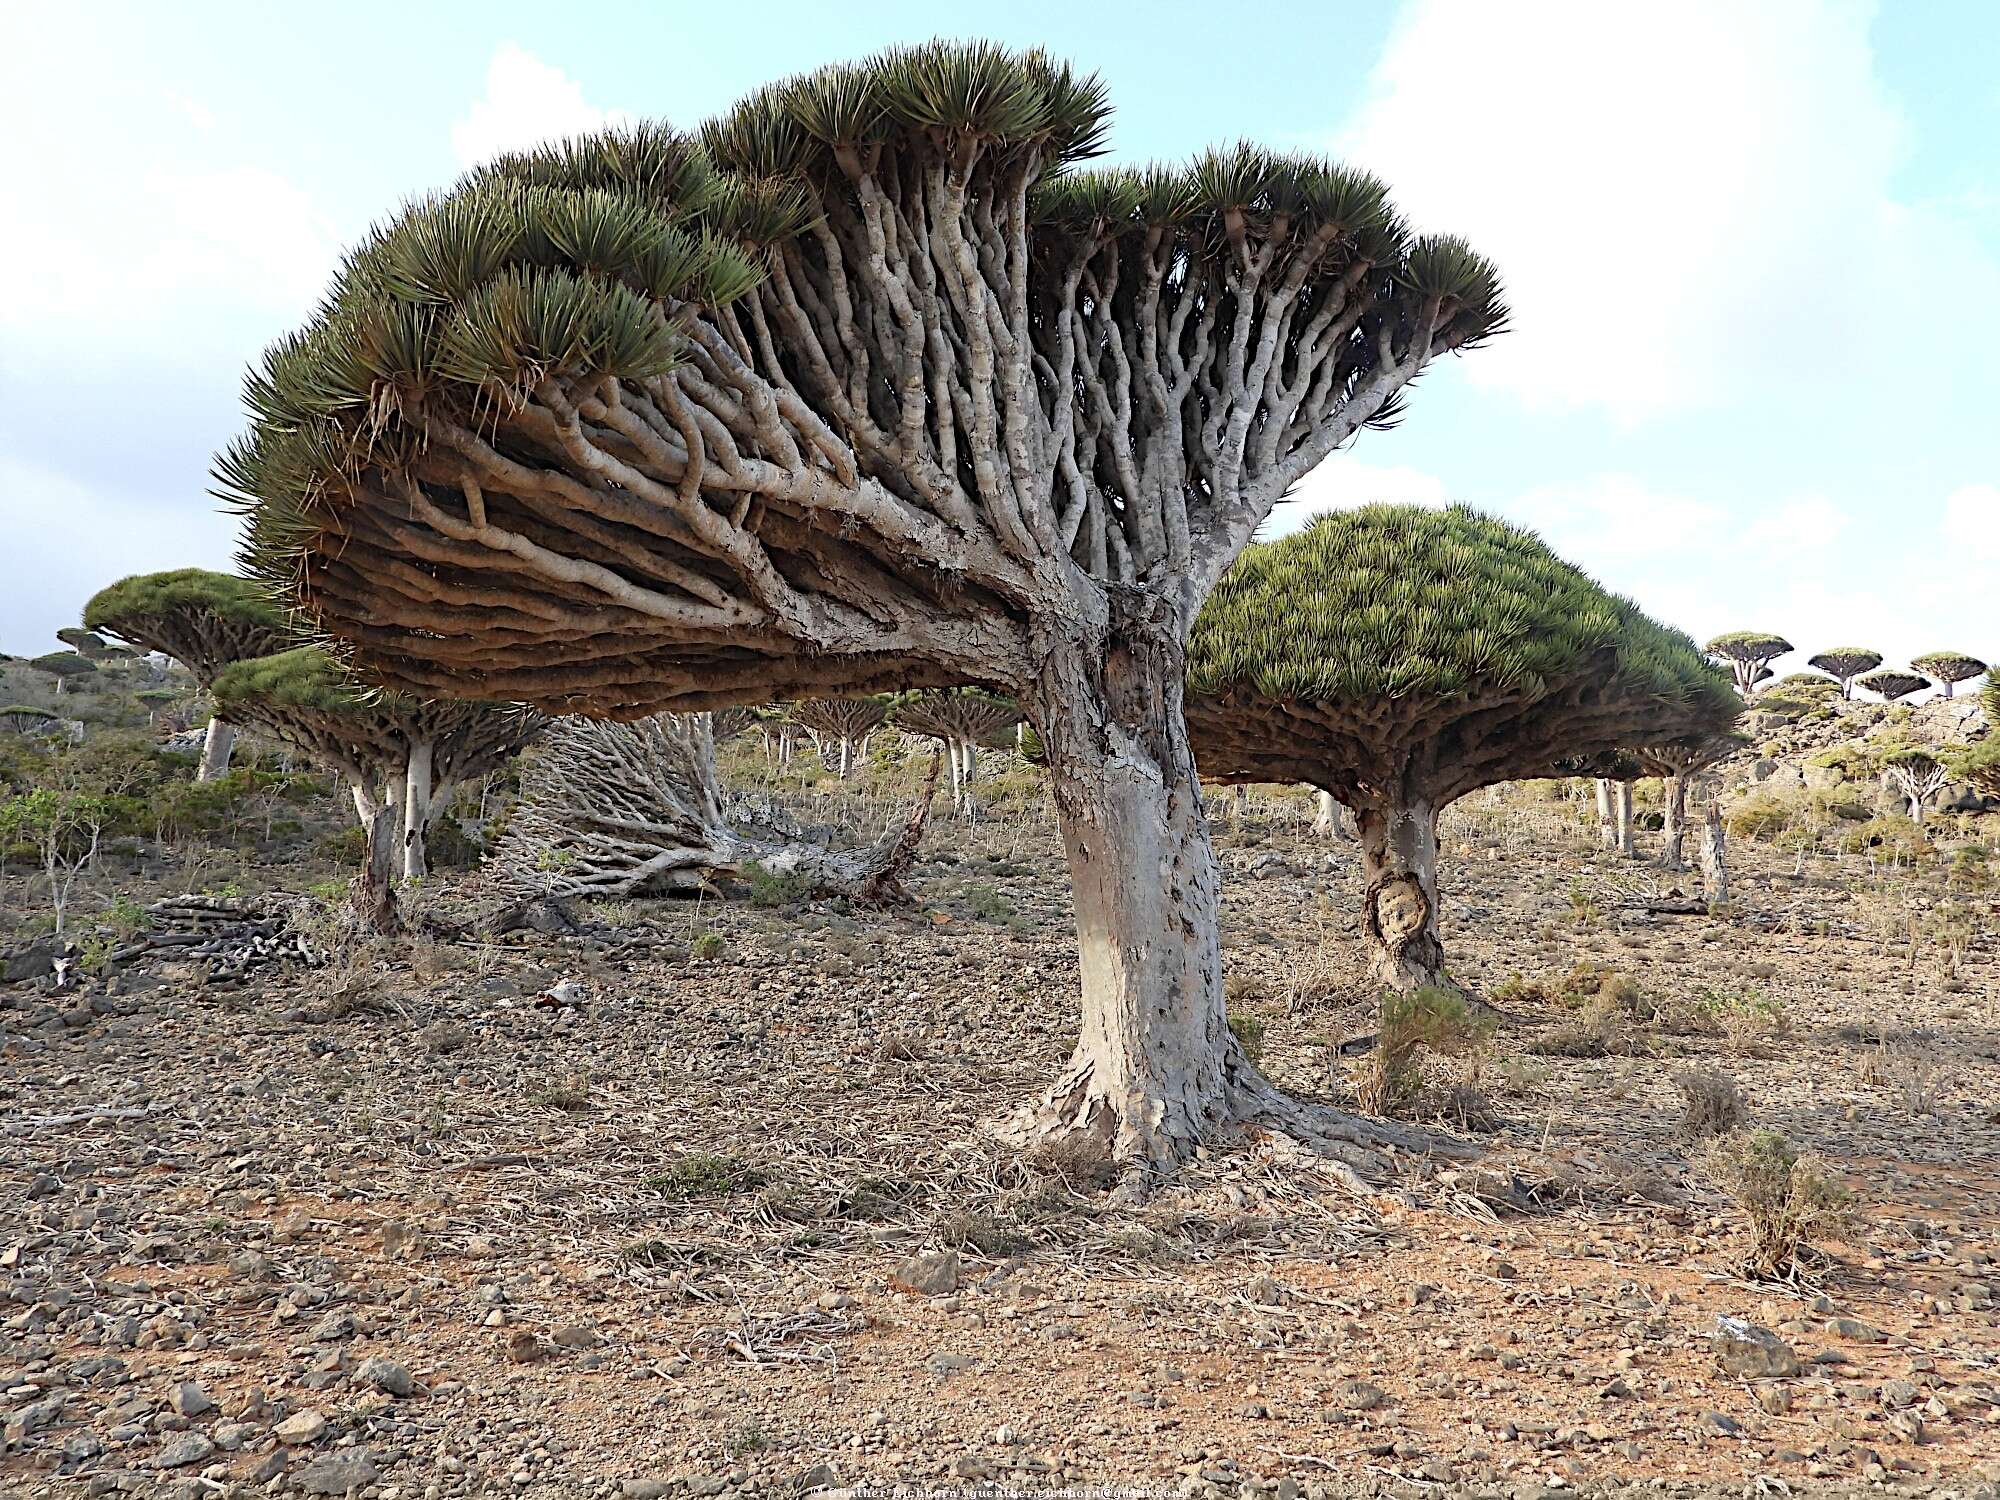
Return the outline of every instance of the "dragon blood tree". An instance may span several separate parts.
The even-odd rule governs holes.
[[[1891,750],[1882,756],[1883,778],[1905,801],[1910,819],[1920,825],[1924,822],[1925,803],[1948,784],[1953,770],[1946,756],[1928,747],[1905,745]]]
[[[884,696],[811,699],[786,706],[786,718],[811,735],[824,765],[845,780],[862,756],[868,736],[888,717],[889,700]]]
[[[1729,666],[1737,689],[1746,699],[1754,692],[1756,683],[1775,675],[1768,666],[1769,661],[1793,651],[1792,645],[1781,636],[1761,631],[1737,631],[1715,637],[1703,648],[1706,653]]]
[[[908,734],[941,741],[950,764],[954,810],[969,816],[979,812],[973,786],[978,774],[978,752],[981,744],[1006,743],[1021,720],[1020,709],[1008,699],[976,689],[926,690],[901,695],[891,704],[889,721]]]
[[[193,568],[129,577],[100,591],[84,607],[84,628],[111,636],[140,650],[159,653],[183,664],[205,692],[211,689],[215,676],[232,662],[275,654],[292,642],[282,613],[262,587],[243,578]],[[199,781],[211,780],[227,769],[235,730],[219,711],[210,718],[197,775]]]
[[[219,707],[235,722],[248,725],[336,770],[349,783],[358,817],[369,836],[369,870],[398,865],[405,879],[427,874],[426,834],[450,803],[455,786],[497,768],[542,730],[542,716],[516,706],[474,701],[423,701],[358,685],[318,647],[306,646],[231,664],[216,675],[211,687]],[[383,840],[394,841],[400,861],[385,861]]]
[[[1727,758],[1748,743],[1743,737],[1727,732],[1705,734],[1644,745],[1635,754],[1645,770],[1663,780],[1663,847],[1660,863],[1663,868],[1674,871],[1686,870],[1685,843],[1688,830],[1687,799],[1691,777]]]
[[[1838,683],[1841,699],[1848,700],[1852,699],[1852,685],[1855,678],[1881,666],[1883,659],[1881,653],[1863,648],[1833,648],[1808,658],[1808,665],[1826,674]]]
[[[32,670],[53,679],[55,694],[59,697],[65,693],[71,681],[90,676],[99,670],[95,662],[75,651],[64,651],[42,655],[28,660],[26,664]]]
[[[317,320],[272,349],[247,383],[253,425],[218,470],[249,516],[247,556],[370,674],[413,694],[499,697],[601,718],[925,687],[977,686],[1014,697],[1044,744],[1077,896],[1084,1015],[1074,1060],[1014,1136],[1091,1134],[1120,1160],[1164,1167],[1228,1120],[1279,1107],[1229,1036],[1221,992],[1217,877],[1181,711],[1186,634],[1203,599],[1283,493],[1364,427],[1393,419],[1407,385],[1438,356],[1479,343],[1503,323],[1494,268],[1455,239],[1412,237],[1377,179],[1317,159],[1231,146],[1176,169],[1086,170],[1107,139],[1104,86],[1041,53],[932,42],[770,85],[691,136],[643,125],[503,159],[404,211],[350,257]]]
[[[1354,812],[1365,864],[1364,930],[1373,947],[1372,975],[1384,988],[1404,991],[1447,983],[1438,927],[1437,819],[1440,809],[1479,787],[1584,763],[1616,776],[1613,751],[1725,730],[1741,709],[1729,685],[1686,637],[1655,622],[1552,554],[1536,536],[1469,509],[1374,505],[1321,518],[1296,535],[1249,549],[1207,601],[1190,643],[1187,718],[1205,774],[1228,781],[1308,782],[1331,793]]]
[[[1990,677],[1981,695],[1981,704],[1987,724],[1986,736],[1952,757],[1951,768],[1953,773],[1970,782],[1981,795],[2000,799],[2000,682]]]
[[[1989,669],[1986,662],[1962,653],[1950,651],[1938,651],[1911,658],[1911,667],[1943,684],[1944,696],[1947,700],[1952,698],[1955,684],[1977,677]]]
[[[1932,685],[1927,677],[1914,673],[1891,669],[1875,672],[1857,679],[1856,685],[1879,696],[1886,702],[1894,702],[1919,692]]]

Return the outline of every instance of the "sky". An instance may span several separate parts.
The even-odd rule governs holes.
[[[1114,101],[1114,160],[1176,159],[1237,137],[1328,154],[1377,172],[1418,229],[1463,233],[1500,265],[1514,313],[1511,333],[1427,371],[1395,431],[1363,434],[1306,480],[1271,523],[1282,531],[1313,510],[1377,500],[1472,504],[1538,529],[1557,551],[1697,639],[1741,627],[1779,632],[1806,654],[1840,644],[1874,648],[1897,661],[1940,647],[2000,657],[2000,179],[2000,6],[1977,0],[1874,6],[1838,0],[1678,0],[1672,5],[1604,5],[1598,0],[1400,0],[1394,5],[1007,4],[597,3],[585,10],[513,3],[40,4],[0,1],[0,125],[9,220],[0,248],[0,651],[41,653],[98,587],[136,570],[231,565],[237,524],[208,494],[211,457],[241,428],[240,374],[266,344],[308,316],[341,251],[380,217],[497,151],[639,115],[693,125],[764,81],[891,43],[947,34],[1045,46],[1105,75]]]

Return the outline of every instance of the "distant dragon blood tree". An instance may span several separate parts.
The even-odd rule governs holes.
[[[1743,737],[1730,733],[1711,733],[1646,745],[1636,753],[1641,765],[1650,773],[1663,779],[1663,846],[1660,864],[1674,872],[1686,869],[1685,842],[1688,831],[1687,800],[1690,778],[1739,750],[1748,742]]]
[[[1852,683],[1856,677],[1879,668],[1884,658],[1880,653],[1864,648],[1833,648],[1810,657],[1808,664],[1836,680],[1843,700],[1852,699]]]
[[[1594,761],[1615,776],[1612,751],[1723,732],[1741,711],[1729,685],[1686,637],[1658,624],[1557,557],[1534,535],[1472,510],[1376,505],[1323,517],[1298,534],[1248,550],[1209,598],[1190,643],[1188,718],[1203,771],[1219,780],[1309,783],[1330,792],[1354,811],[1367,877],[1362,922],[1378,984],[1398,992],[1448,983],[1438,928],[1437,819],[1440,809],[1477,788]]]
[[[112,636],[142,651],[157,652],[183,664],[205,692],[211,689],[216,674],[233,662],[275,654],[292,643],[284,616],[264,588],[243,578],[192,568],[125,578],[94,595],[84,610],[84,628]],[[209,781],[227,769],[235,735],[225,716],[218,712],[210,718],[196,780]]]
[[[1923,690],[1932,684],[1926,676],[1891,669],[1872,673],[1856,680],[1856,685],[1879,696],[1888,702],[1894,702]]]
[[[1911,658],[1911,667],[1942,683],[1946,700],[1952,699],[1954,684],[1974,678],[1988,670],[1988,663],[1963,653],[1948,651],[1938,651]]]
[[[1495,270],[1456,239],[1412,237],[1376,178],[1319,160],[1236,145],[1177,168],[1085,170],[1106,143],[1104,86],[1039,52],[933,42],[768,86],[689,137],[646,124],[502,159],[395,216],[350,257],[315,322],[273,348],[247,383],[253,426],[218,466],[248,517],[247,558],[370,674],[406,693],[504,698],[601,718],[925,687],[977,686],[1014,697],[1045,748],[1077,900],[1084,1016],[1072,1063],[1011,1136],[1090,1136],[1121,1161],[1164,1169],[1229,1121],[1286,1108],[1230,1038],[1221,989],[1217,875],[1180,708],[1187,632],[1203,599],[1283,494],[1364,427],[1392,421],[1408,384],[1437,356],[1478,344],[1503,324]],[[1364,1128],[1328,1115],[1309,1133],[1325,1145]]]
[[[65,651],[45,654],[28,660],[26,664],[30,669],[53,680],[55,693],[59,698],[67,691],[71,683],[95,674],[99,669],[95,662],[74,651]]]
[[[889,700],[885,697],[811,699],[786,707],[786,717],[812,736],[824,764],[844,780],[858,762],[866,738],[888,717]]]
[[[897,697],[890,707],[889,722],[908,733],[942,742],[950,765],[954,810],[967,815],[977,814],[978,805],[973,789],[978,773],[978,747],[1009,737],[1022,718],[1019,709],[1011,700],[975,689],[917,691]]]
[[[1930,748],[1918,746],[1906,746],[1893,750],[1882,758],[1884,777],[1905,800],[1911,821],[1923,824],[1925,803],[1946,785],[1952,773],[1946,758]]]
[[[1981,695],[1981,704],[1987,724],[1985,737],[1954,756],[1951,763],[1953,773],[1969,781],[1983,796],[2000,798],[2000,681],[1989,679]]]
[[[1781,636],[1760,631],[1737,631],[1718,636],[1710,640],[1703,649],[1711,656],[1729,665],[1738,691],[1746,698],[1752,694],[1757,683],[1774,675],[1768,667],[1769,661],[1793,651],[1792,645]]]
[[[497,768],[541,730],[544,720],[536,713],[510,705],[465,701],[419,701],[355,684],[320,648],[308,646],[231,664],[216,675],[211,686],[219,708],[234,722],[248,725],[336,770],[349,783],[360,823],[368,831],[371,872],[388,867],[411,879],[427,874],[426,833],[448,807],[455,786]],[[394,841],[396,858],[384,854],[384,840]],[[385,905],[368,915],[387,921]]]

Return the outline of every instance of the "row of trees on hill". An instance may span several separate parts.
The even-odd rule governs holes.
[[[1899,701],[1940,683],[1945,699],[1952,699],[1955,686],[1988,672],[1988,662],[1956,650],[1931,651],[1912,659],[1909,671],[1882,668],[1882,654],[1866,648],[1836,647],[1811,656],[1807,663],[1825,676],[1795,675],[1777,686],[1826,681],[1837,684],[1840,699],[1849,700],[1857,686],[1890,702]],[[1770,663],[1796,649],[1780,635],[1761,631],[1736,631],[1715,637],[1703,648],[1715,659],[1728,665],[1739,693],[1747,698],[1776,675]]]

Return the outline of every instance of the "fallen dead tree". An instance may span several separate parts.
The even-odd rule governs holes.
[[[923,794],[906,819],[869,847],[840,851],[797,837],[778,825],[750,826],[729,814],[716,772],[713,727],[709,714],[663,714],[629,723],[560,719],[522,770],[522,796],[493,855],[493,866],[506,887],[544,897],[625,897],[701,890],[756,868],[807,893],[830,893],[881,905],[909,899],[898,881],[918,850],[939,768],[935,763]]]

